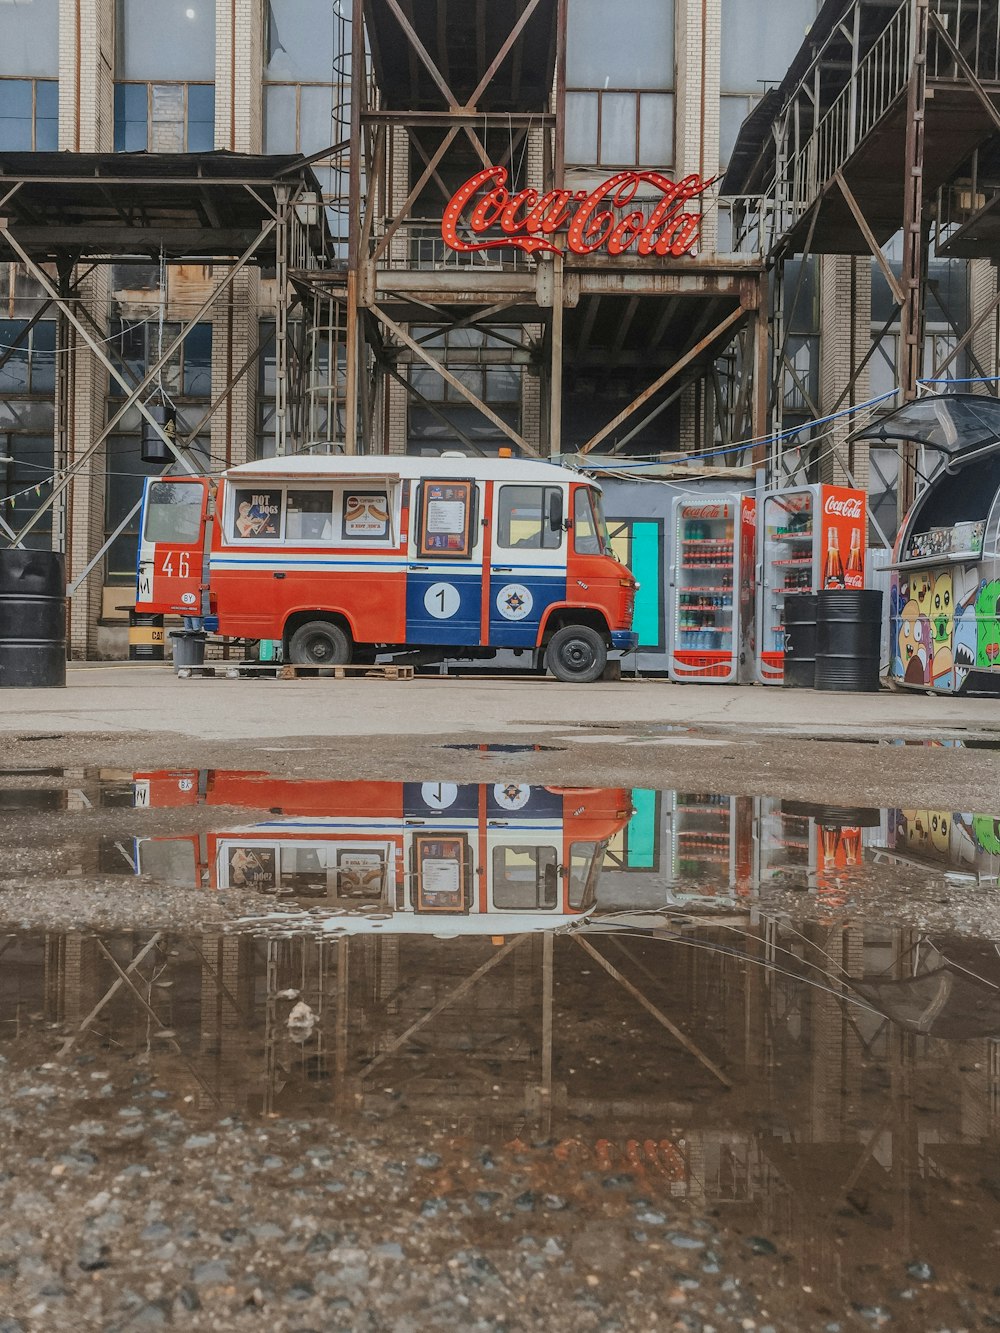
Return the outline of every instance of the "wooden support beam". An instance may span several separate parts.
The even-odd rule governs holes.
[[[853,216],[872,255],[875,259],[889,287],[894,300],[899,305],[903,305],[904,297],[901,285],[893,272],[864,215],[857,200],[839,169],[835,174],[834,178]]]
[[[666,1029],[683,1048],[697,1060],[726,1088],[732,1088],[732,1081],[706,1053],[658,1008],[580,934],[572,936],[578,945],[596,962],[644,1009],[662,1026]]]
[[[586,454],[621,425],[639,408],[696,359],[710,346],[745,316],[746,312],[741,305],[723,319],[644,390],[625,408],[583,445],[579,453]]]

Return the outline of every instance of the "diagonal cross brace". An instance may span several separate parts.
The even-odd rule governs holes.
[[[222,282],[207,298],[135,388],[126,381],[98,341],[91,334],[52,284],[48,276],[14,237],[5,221],[0,218],[0,233],[20,257],[28,270],[48,295],[64,313],[96,357],[125,392],[125,400],[81,456],[53,488],[45,503],[38,508],[16,537],[18,545],[72,481],[76,473],[94,454],[129,408],[135,406],[168,445],[177,459],[189,474],[196,475],[196,470],[180,449],[168,437],[139,396],[152,383],[191,330],[231,285],[237,274],[253,256],[277,225],[273,220],[266,223],[256,238],[227,272]]]

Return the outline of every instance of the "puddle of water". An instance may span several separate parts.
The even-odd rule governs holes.
[[[499,743],[480,744],[474,743],[448,743],[437,748],[460,751],[477,752],[492,754],[520,754],[560,751],[566,747],[539,744],[521,744]]]
[[[1000,959],[993,947],[946,939],[916,943],[909,931],[803,926],[766,919],[684,925],[611,917],[568,935],[490,938],[288,938],[263,930],[255,935],[20,934],[0,941],[0,1051],[13,1068],[29,1070],[38,1121],[65,1131],[71,1175],[90,1147],[99,1161],[111,1150],[102,1136],[140,1132],[141,1143],[113,1146],[132,1160],[186,1134],[184,1158],[232,1199],[235,1126],[293,1134],[270,1172],[289,1197],[323,1188],[330,1145],[355,1144],[332,1178],[349,1180],[369,1142],[384,1152],[376,1210],[416,1225],[391,1189],[394,1174],[419,1176],[407,1186],[424,1217],[463,1209],[484,1190],[491,1201],[475,1235],[515,1249],[522,1234],[557,1237],[560,1253],[593,1224],[629,1265],[689,1243],[703,1262],[707,1221],[719,1239],[780,1257],[782,1285],[813,1292],[820,1308],[878,1303],[906,1327],[936,1327],[929,1315],[961,1290],[966,1324],[991,1306],[996,1264],[987,1238],[1000,1226],[1000,1063]],[[94,1082],[84,1111],[45,1096],[47,1076],[72,1058]],[[253,1205],[207,1213],[207,1233],[254,1218]],[[226,1128],[228,1175],[197,1153]],[[905,1264],[948,1280],[909,1279]]]
[[[992,812],[819,805],[800,801],[671,790],[549,787],[508,780],[480,784],[316,781],[226,770],[163,770],[132,774],[91,772],[60,778],[50,770],[0,776],[0,808],[12,828],[31,813],[72,814],[62,835],[56,823],[14,845],[5,876],[17,875],[17,852],[43,848],[58,861],[59,838],[74,850],[59,873],[142,874],[161,884],[192,889],[247,889],[280,900],[285,925],[337,908],[336,931],[363,930],[365,913],[380,908],[391,917],[378,928],[436,933],[454,919],[489,934],[491,914],[519,914],[520,922],[564,923],[585,910],[744,905],[767,900],[770,889],[796,888],[832,907],[845,906],[854,887],[873,887],[895,869],[917,883],[985,885],[1000,883],[1000,816]],[[95,809],[92,857],[80,855],[83,813]],[[186,828],[182,811],[198,813]]]
[[[953,749],[1000,750],[1000,737],[941,738],[873,737],[819,735],[805,738],[815,742],[883,746],[897,746],[942,749]]]
[[[310,781],[223,770],[75,771],[3,777],[8,846],[36,812],[53,813],[47,846],[60,851],[60,810],[72,810],[72,864],[103,875],[142,873],[193,892],[245,888],[274,898],[274,911],[227,933],[27,931],[0,936],[0,1049],[9,1083],[49,1136],[22,1164],[17,1140],[3,1150],[12,1182],[53,1178],[89,1208],[103,1161],[195,1161],[183,1208],[195,1214],[205,1176],[205,1235],[255,1213],[274,1192],[253,1184],[264,1149],[239,1145],[289,1130],[273,1175],[281,1184],[281,1219],[336,1208],[339,1228],[387,1217],[407,1243],[441,1213],[446,1256],[471,1242],[518,1254],[528,1242],[579,1258],[614,1304],[626,1271],[681,1274],[688,1247],[707,1290],[727,1245],[755,1262],[774,1256],[785,1292],[809,1292],[817,1320],[757,1320],[806,1330],[877,1307],[903,1327],[944,1327],[959,1291],[964,1325],[976,1326],[994,1302],[995,1262],[988,1240],[1000,1226],[1000,954],[994,942],[768,911],[769,886],[791,884],[833,906],[857,878],[902,865],[908,874],[994,884],[1000,874],[1000,820],[996,815],[836,806],[675,790],[547,787],[506,780],[480,784]],[[333,1145],[345,1160],[320,1205],[308,1191],[328,1187],[314,1156]],[[352,1214],[353,1178],[374,1180],[377,1195]],[[144,1255],[142,1230],[166,1225],[146,1213],[128,1244]],[[0,1105],[0,1144],[8,1120],[25,1122],[16,1102]],[[65,1069],[84,1082],[84,1094],[56,1092]],[[748,1285],[772,1282],[774,1270],[753,1270]],[[149,1264],[172,1272],[166,1250]],[[739,1327],[729,1307],[716,1325]]]

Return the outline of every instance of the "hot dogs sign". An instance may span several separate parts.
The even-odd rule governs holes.
[[[656,171],[620,171],[593,190],[552,189],[543,194],[532,188],[509,193],[506,167],[487,167],[466,181],[447,203],[441,225],[442,238],[451,249],[462,254],[510,247],[528,253],[589,255],[603,249],[612,257],[630,251],[642,257],[677,257],[692,253],[699,239],[701,222],[700,200],[713,182],[692,174],[676,182]]]

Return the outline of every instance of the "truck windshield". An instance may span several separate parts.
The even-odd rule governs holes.
[[[147,492],[144,537],[146,541],[154,543],[193,544],[200,540],[204,487],[196,483],[177,483],[155,482],[150,484]]]

